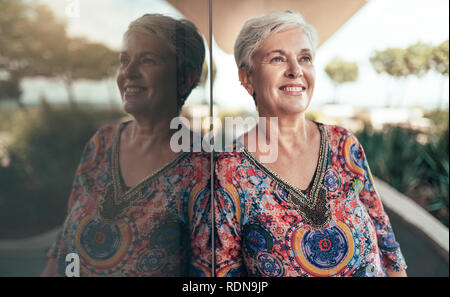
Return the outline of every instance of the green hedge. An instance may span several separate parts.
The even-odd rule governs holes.
[[[31,108],[25,111],[17,111],[14,117],[9,117],[9,123],[1,126],[10,128],[14,140],[7,148],[10,159],[9,167],[0,167],[0,232],[0,237],[20,237],[38,233],[61,224],[64,219],[68,197],[76,168],[85,144],[98,128],[104,124],[119,121],[124,115],[121,111],[111,110],[100,110],[92,108],[84,108],[52,107],[44,102],[37,108]]]
[[[366,125],[362,132],[358,133],[357,136],[364,148],[373,174],[382,179],[401,192],[412,198],[444,224],[449,226],[449,136],[448,121],[439,122],[441,126],[435,134],[424,134],[414,130],[395,126],[387,127],[381,132],[374,132],[370,125]]]

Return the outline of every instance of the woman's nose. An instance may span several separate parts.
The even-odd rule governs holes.
[[[126,67],[124,70],[124,73],[126,77],[131,79],[136,78],[138,78],[140,74],[139,75],[138,63],[131,61]]]
[[[294,62],[288,63],[288,68],[285,73],[287,77],[292,78],[296,78],[303,75],[303,72],[301,67],[295,60]]]

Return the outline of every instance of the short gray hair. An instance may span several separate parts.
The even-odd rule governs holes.
[[[234,46],[234,54],[236,63],[239,68],[244,67],[247,72],[251,71],[252,67],[252,56],[256,50],[265,39],[274,34],[281,31],[293,28],[298,27],[304,30],[311,42],[313,53],[316,49],[318,40],[316,30],[311,25],[306,22],[300,13],[288,10],[283,11],[278,11],[270,14],[264,15],[250,19],[245,23],[238,36]]]
[[[198,85],[201,76],[203,63],[205,58],[205,49],[202,37],[194,24],[188,20],[184,19],[178,20],[172,18],[161,14],[146,14],[130,23],[127,30],[124,35],[124,39],[128,37],[131,32],[136,31],[148,34],[152,34],[166,41],[170,49],[176,54],[177,83],[186,78],[191,69],[195,71],[196,75],[194,82],[186,94],[178,94],[177,105],[180,110],[186,99],[194,88]]]

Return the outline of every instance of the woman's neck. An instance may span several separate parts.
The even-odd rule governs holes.
[[[270,118],[265,118],[265,122],[263,122],[258,125],[258,129],[264,128],[261,126],[265,124],[265,129],[261,129],[263,133],[258,135],[265,135],[267,143],[270,139],[268,138],[275,136],[280,146],[288,149],[294,148],[298,149],[309,145],[310,140],[317,130],[316,125],[312,122],[307,120],[303,114],[292,116],[277,117],[276,124],[270,122]]]
[[[131,145],[137,145],[140,147],[147,149],[151,149],[159,147],[168,145],[173,132],[170,128],[170,119],[156,121],[149,118],[143,118],[135,117],[133,121],[130,123],[125,132],[125,137],[127,142]]]

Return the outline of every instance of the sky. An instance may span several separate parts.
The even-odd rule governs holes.
[[[411,78],[396,83],[386,76],[376,74],[369,62],[369,57],[377,50],[382,50],[391,47],[406,47],[419,41],[435,45],[449,39],[449,0],[371,0],[317,50],[315,63],[317,75],[312,105],[316,107],[329,102],[335,95],[333,86],[323,69],[334,56],[359,63],[359,78],[357,82],[344,85],[338,92],[339,103],[355,106],[374,108],[384,106],[389,95],[398,99],[391,105],[418,105],[430,108],[443,101],[448,107],[448,77],[444,78],[436,74],[430,73],[419,79]],[[52,8],[58,17],[65,19],[69,35],[75,36],[85,36],[93,41],[102,42],[115,49],[120,49],[122,35],[130,22],[146,12],[159,12],[176,18],[183,17],[176,9],[163,0],[38,0]],[[215,103],[221,106],[254,110],[253,100],[240,85],[233,56],[225,53],[213,43],[213,57],[217,66],[217,72],[213,96]],[[100,83],[95,82],[81,82],[76,84],[75,93],[78,98],[94,103],[120,102],[120,98],[114,79]],[[40,96],[45,96],[50,102],[67,100],[63,86],[59,83],[40,80],[28,80],[23,84],[25,104],[36,102]],[[210,91],[199,88],[193,92],[187,103],[199,102]]]

